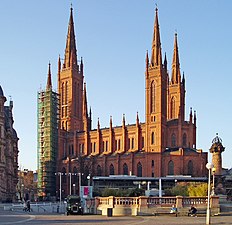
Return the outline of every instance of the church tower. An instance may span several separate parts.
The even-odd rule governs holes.
[[[73,11],[72,7],[71,7],[67,38],[66,42],[66,46],[63,65],[61,69],[61,61],[60,56],[58,62],[58,90],[60,97],[60,128],[64,130],[70,131],[79,130],[83,130],[83,78],[84,80],[83,71],[83,63],[81,59],[80,65],[78,64],[77,55],[74,27],[73,16]]]
[[[164,65],[162,62],[162,57],[160,35],[158,17],[158,9],[156,8],[154,28],[153,36],[152,47],[151,59],[149,60],[148,52],[146,58],[146,70],[145,74],[146,78],[146,146],[145,148],[147,152],[162,152],[165,148],[166,143],[165,142],[166,125],[167,111],[167,62],[165,56]]]
[[[177,40],[177,34],[175,34],[174,45],[173,57],[172,66],[172,73],[171,80],[169,84],[168,93],[168,120],[179,119],[183,122],[185,120],[184,115],[185,117],[185,80],[184,75],[181,81],[181,77],[179,57],[179,56]]]

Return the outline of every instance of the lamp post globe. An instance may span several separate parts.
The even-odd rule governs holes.
[[[212,163],[208,162],[206,165],[206,168],[209,170],[213,169],[214,165]]]

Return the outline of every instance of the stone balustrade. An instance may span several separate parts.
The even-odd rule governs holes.
[[[206,209],[207,205],[207,197],[185,197],[181,196],[171,197],[148,197],[144,196],[136,197],[118,197],[111,196],[107,197],[99,197],[95,198],[95,203],[96,211],[103,215],[107,215],[107,211],[109,208],[113,210],[112,215],[152,215],[156,209],[160,208],[165,209],[163,208],[170,209],[174,204],[178,209],[180,215],[187,215],[190,207],[192,205],[199,209]],[[210,200],[210,204],[211,210],[212,215],[217,214],[220,212],[219,198],[216,196],[211,196]]]

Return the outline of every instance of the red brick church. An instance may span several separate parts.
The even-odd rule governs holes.
[[[205,176],[206,173],[207,153],[200,150],[196,149],[196,114],[191,108],[187,120],[185,116],[185,77],[180,70],[180,63],[178,50],[177,33],[174,37],[174,46],[172,63],[170,73],[168,72],[166,56],[162,56],[161,44],[158,17],[158,9],[155,10],[155,20],[153,30],[153,39],[151,49],[151,53],[146,53],[145,68],[145,95],[146,100],[145,105],[145,122],[140,122],[138,113],[134,124],[126,125],[125,116],[123,116],[121,126],[114,127],[111,117],[108,128],[101,128],[99,120],[96,129],[92,128],[91,108],[88,111],[86,85],[84,82],[84,63],[82,58],[79,63],[78,59],[74,28],[73,12],[71,8],[64,58],[64,62],[61,66],[61,61],[59,58],[58,67],[58,90],[60,98],[59,107],[60,126],[59,129],[59,147],[57,165],[57,172],[62,172],[63,174],[76,173],[83,173],[83,182],[88,175],[95,176],[122,175],[135,175],[141,177],[158,177],[170,175],[190,175],[194,177]],[[62,188],[69,194],[69,178],[67,175],[62,177]],[[72,181],[77,182],[76,175]]]

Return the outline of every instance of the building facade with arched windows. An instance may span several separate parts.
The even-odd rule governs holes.
[[[14,127],[13,106],[13,102],[10,98],[9,105],[5,105],[7,99],[4,94],[4,93],[2,88],[0,84],[0,202],[12,202],[16,201],[16,194],[20,192],[20,188],[17,187],[18,179],[18,152],[19,154],[18,143],[19,139],[16,131]]]
[[[190,175],[194,177],[206,176],[206,171],[205,167],[207,160],[207,153],[196,149],[196,113],[190,109],[189,118],[185,120],[185,75],[180,72],[179,56],[177,38],[177,33],[174,37],[174,46],[171,72],[169,75],[166,54],[163,61],[161,46],[160,32],[158,18],[158,11],[156,8],[153,32],[153,38],[150,57],[147,51],[145,63],[145,122],[140,122],[138,112],[134,124],[126,125],[125,114],[122,118],[122,125],[114,127],[112,117],[110,119],[108,128],[101,128],[99,119],[96,129],[92,129],[92,111],[88,110],[86,86],[84,82],[84,63],[82,59],[78,61],[73,18],[73,12],[71,8],[63,65],[59,57],[58,64],[59,120],[60,124],[59,129],[59,144],[57,164],[57,172],[61,172],[64,174],[81,174],[83,184],[86,184],[87,175],[96,176],[121,175],[135,175],[141,177],[158,177],[172,175]],[[64,176],[62,184],[64,192],[69,193],[70,186],[68,182],[68,176]]]

